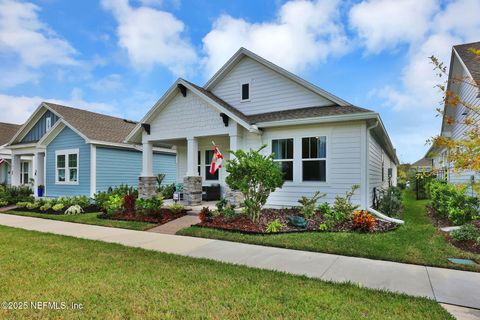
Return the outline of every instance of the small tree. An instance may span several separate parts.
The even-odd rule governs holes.
[[[229,174],[226,178],[226,183],[231,189],[240,191],[245,198],[244,203],[248,217],[254,221],[258,220],[261,214],[261,210],[271,192],[283,186],[283,175],[279,167],[273,160],[273,154],[267,156],[260,153],[267,146],[265,145],[257,150],[251,149],[247,152],[243,150],[229,151],[236,157],[231,160],[227,161],[226,170]]]

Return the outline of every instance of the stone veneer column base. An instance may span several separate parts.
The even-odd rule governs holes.
[[[157,193],[157,181],[156,177],[139,177],[139,187],[138,185],[139,198],[145,199],[146,198],[150,198],[156,195]]]
[[[225,191],[224,198],[233,205],[234,205],[238,208],[239,207],[243,204],[244,198],[243,194],[239,191],[233,190],[226,186],[225,188],[226,190]]]
[[[202,178],[199,176],[184,176],[183,195],[183,199],[187,205],[193,206],[202,204]]]

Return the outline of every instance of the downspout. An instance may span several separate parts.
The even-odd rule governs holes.
[[[404,224],[404,221],[402,220],[389,217],[374,209],[370,207],[369,206],[369,192],[370,188],[369,183],[369,153],[370,135],[370,131],[375,128],[379,125],[379,123],[378,119],[376,119],[374,124],[373,124],[366,129],[367,138],[366,143],[366,160],[365,167],[366,177],[365,186],[366,184],[365,193],[365,198],[367,202],[368,211],[379,218],[387,221],[399,224]]]

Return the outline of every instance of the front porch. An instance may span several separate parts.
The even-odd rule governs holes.
[[[45,186],[45,148],[29,147],[24,147],[20,146],[11,146],[12,150],[10,168],[10,181],[12,186],[31,185],[33,190],[34,197],[40,197],[45,195],[45,189],[40,194],[38,186]]]

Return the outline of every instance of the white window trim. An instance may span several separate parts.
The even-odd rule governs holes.
[[[78,185],[79,183],[79,179],[80,175],[79,166],[80,161],[79,156],[79,149],[66,149],[64,150],[59,150],[55,151],[55,184],[62,185]],[[58,155],[65,155],[65,181],[59,181],[58,178],[58,170],[59,168],[57,167]],[[69,161],[68,156],[72,154],[76,154],[77,156],[77,166],[75,167],[70,167],[69,165]],[[74,182],[69,181],[70,177],[70,169],[76,169],[77,171],[77,181],[72,181]]]
[[[52,129],[51,117],[46,117],[46,132],[50,131],[51,127]]]
[[[273,141],[276,140],[283,140],[292,139],[293,141],[293,154],[292,152],[293,158],[285,159],[273,159],[274,162],[280,162],[291,161],[293,165],[292,170],[292,180],[284,180],[284,183],[292,184],[295,180],[295,155],[296,145],[296,141],[295,137],[286,137],[284,138],[274,138],[270,139],[270,141],[271,155],[274,151],[273,150]]]
[[[300,137],[298,144],[299,144],[300,148],[300,162],[301,160],[300,166],[301,170],[300,171],[301,177],[300,181],[303,183],[308,184],[326,184],[328,181],[329,163],[328,159],[329,153],[329,136],[326,134],[319,134],[317,135],[312,135],[304,136]],[[305,138],[311,138],[313,137],[325,137],[325,149],[326,157],[322,158],[310,158],[304,159],[303,156],[303,145],[302,140]],[[304,180],[303,177],[303,162],[306,161],[318,161],[321,160],[325,160],[325,181],[320,181]]]
[[[30,162],[28,161],[21,161],[20,170],[20,183],[23,185],[25,185],[29,183],[30,177]],[[24,181],[24,176],[25,172],[27,175],[27,181]],[[26,172],[25,170],[25,163],[28,167]]]
[[[245,81],[241,81],[240,86],[240,102],[249,102],[251,99],[252,88],[251,84],[251,80],[247,80]],[[244,84],[248,84],[249,92],[249,98],[247,99],[242,99],[243,94],[243,86]]]

